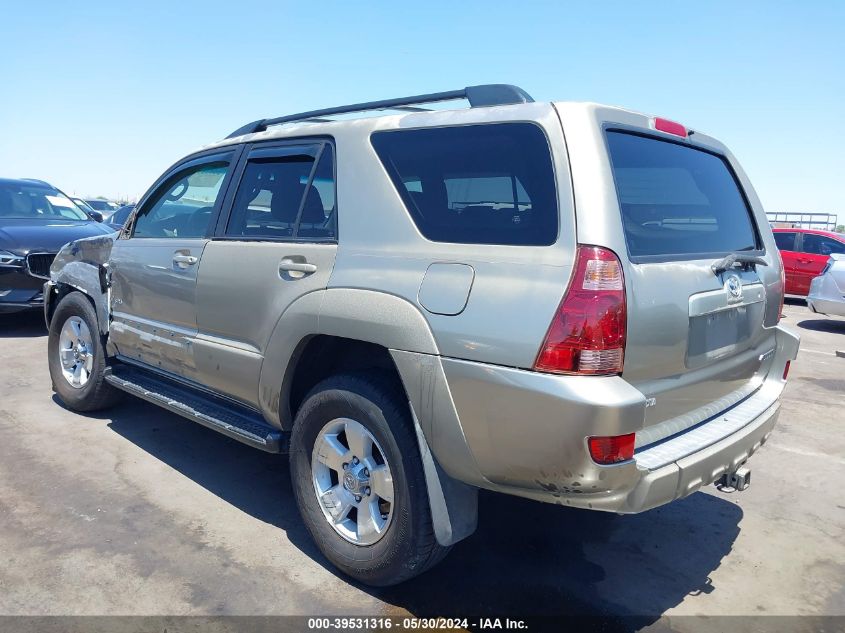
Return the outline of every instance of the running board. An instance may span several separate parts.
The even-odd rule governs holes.
[[[106,370],[105,379],[110,385],[191,420],[240,442],[267,452],[277,453],[288,452],[288,437],[262,420],[259,414],[245,407],[216,396],[141,369],[126,365],[115,365]]]

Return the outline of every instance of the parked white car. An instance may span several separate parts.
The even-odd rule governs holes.
[[[807,300],[809,306],[814,312],[831,315],[845,316],[845,254],[832,254],[821,275],[812,280]]]

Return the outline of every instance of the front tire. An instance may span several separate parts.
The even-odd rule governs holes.
[[[95,310],[88,298],[77,290],[65,296],[58,304],[51,320],[48,342],[48,362],[53,388],[67,407],[75,411],[84,412],[108,408],[119,400],[121,393],[105,382],[106,359],[103,338],[100,334]]]
[[[438,544],[434,535],[423,469],[412,419],[401,387],[388,377],[380,375],[346,374],[331,377],[318,384],[305,399],[296,416],[291,439],[290,467],[293,489],[302,518],[321,552],[344,573],[368,585],[385,586],[397,584],[424,572],[443,558],[449,549]]]

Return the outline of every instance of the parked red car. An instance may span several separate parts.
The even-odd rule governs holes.
[[[845,253],[845,234],[813,229],[793,228],[773,228],[774,236],[783,260],[786,279],[786,294],[807,296],[812,279],[821,274],[831,254]]]

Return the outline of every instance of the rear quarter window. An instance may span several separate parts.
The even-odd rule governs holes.
[[[748,206],[733,172],[724,158],[713,153],[672,142],[628,132],[609,130],[607,134],[607,141],[630,259],[686,259],[760,249],[760,241]]]
[[[378,132],[372,135],[372,144],[418,229],[426,238],[437,242],[542,246],[552,244],[557,240],[558,218],[555,182],[549,146],[544,133],[538,126],[528,123],[504,123],[467,126]]]

